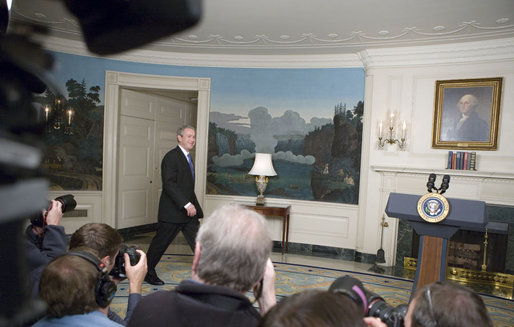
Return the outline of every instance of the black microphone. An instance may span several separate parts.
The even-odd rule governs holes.
[[[432,190],[437,190],[437,188],[435,186],[436,174],[432,173],[429,176],[427,184],[426,184],[428,192],[432,192]]]
[[[448,175],[444,175],[443,178],[441,185],[439,189],[440,192],[438,193],[442,194],[445,193],[448,188],[449,188],[450,176]]]

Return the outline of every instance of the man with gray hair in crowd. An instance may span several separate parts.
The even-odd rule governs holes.
[[[215,210],[202,224],[197,235],[192,270],[192,278],[181,282],[173,291],[158,291],[143,298],[136,307],[128,326],[230,326],[257,326],[261,317],[276,303],[274,286],[275,272],[270,257],[272,243],[266,220],[262,215],[238,205],[226,205]],[[259,305],[260,312],[256,310],[245,294],[252,288]]]

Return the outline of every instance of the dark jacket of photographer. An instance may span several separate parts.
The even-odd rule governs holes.
[[[141,326],[164,327],[178,326],[185,327],[201,326],[220,327],[238,327],[243,326],[248,327],[257,326],[261,317],[248,298],[239,292],[227,287],[203,284],[190,280],[184,280],[173,290],[155,292],[142,298],[129,321],[128,326]]]
[[[45,226],[43,236],[41,237],[34,233],[32,229],[32,225],[29,225],[25,232],[25,251],[27,259],[29,290],[33,297],[37,297],[39,292],[39,283],[42,271],[47,264],[54,258],[66,252],[67,242],[64,227],[59,225],[49,225]]]

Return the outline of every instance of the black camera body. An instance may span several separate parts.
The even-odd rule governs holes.
[[[394,307],[388,305],[382,297],[366,289],[360,281],[353,277],[347,275],[337,278],[331,285],[328,291],[335,293],[343,294],[351,298],[363,311],[365,317],[377,317],[389,327],[404,327],[404,320],[408,307],[407,305],[401,305]]]
[[[140,258],[140,254],[135,250],[139,249],[135,246],[128,246],[121,243],[119,252],[115,259],[115,263],[113,268],[110,273],[111,276],[118,278],[126,278],[125,264],[124,257],[124,253],[127,253],[129,256],[131,266],[135,265],[139,262]]]
[[[61,207],[62,213],[74,210],[77,204],[77,203],[72,194],[66,194],[55,198],[55,202],[56,201],[60,202],[62,206]],[[31,224],[35,226],[42,227],[46,226],[46,217],[40,212],[30,218]],[[50,205],[48,209],[49,211],[50,209]]]

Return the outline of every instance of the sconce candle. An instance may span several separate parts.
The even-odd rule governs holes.
[[[400,150],[404,150],[406,146],[406,132],[407,126],[405,120],[401,125],[401,136],[400,139],[396,139],[396,135],[400,135],[398,131],[401,124],[395,125],[395,113],[391,111],[389,118],[390,118],[389,125],[386,131],[386,135],[383,135],[383,125],[381,120],[379,123],[378,148],[383,149],[386,144],[392,145],[396,143]]]
[[[48,122],[50,109],[47,104],[44,109],[45,113],[45,122]]]
[[[73,112],[70,108],[67,112],[68,116],[68,126],[71,126],[72,116]]]
[[[56,130],[60,130],[62,123],[63,125],[62,119],[64,119],[63,115],[66,113],[62,112],[62,106],[61,99],[56,99],[55,110],[54,114],[55,118],[53,118],[54,122],[53,123],[53,128]]]

